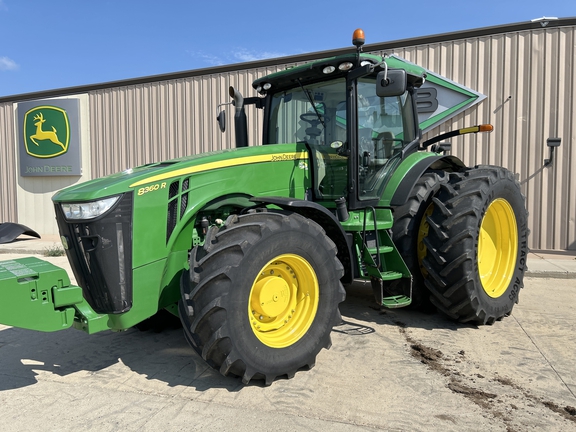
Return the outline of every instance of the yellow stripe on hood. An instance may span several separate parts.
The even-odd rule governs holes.
[[[130,187],[137,187],[148,183],[157,182],[171,178],[216,169],[265,162],[275,162],[295,160],[307,159],[308,155],[305,151],[293,153],[278,153],[254,156],[249,156],[207,163],[179,169],[165,173],[149,177],[131,184]]]

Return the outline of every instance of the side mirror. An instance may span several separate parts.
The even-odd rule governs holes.
[[[403,95],[407,88],[407,75],[405,69],[391,69],[386,71],[382,71],[378,73],[376,83],[376,94],[380,97],[390,97]]]
[[[218,125],[221,132],[225,132],[226,126],[226,114],[225,110],[221,110],[217,116]]]

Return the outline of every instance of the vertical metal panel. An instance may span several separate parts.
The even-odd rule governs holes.
[[[229,101],[228,92],[229,77],[225,75],[209,75],[199,77],[99,90],[90,94],[91,129],[93,172],[95,176],[102,176],[136,166],[230,147],[232,139],[229,134],[220,134],[215,121],[218,103]]]
[[[18,170],[16,156],[17,147],[16,138],[14,135],[14,112],[12,103],[0,104],[0,204],[0,223],[7,222],[17,222],[17,186]]]
[[[563,142],[558,150],[556,157],[558,161],[554,166],[556,170],[556,179],[558,183],[557,196],[562,206],[555,215],[554,225],[558,227],[552,243],[548,243],[550,249],[569,249],[576,250],[576,154],[573,149],[576,142],[576,114],[575,109],[576,91],[575,78],[576,29],[562,28],[559,31],[559,48],[556,55],[559,63],[558,83],[559,87],[558,92],[559,99],[558,120],[557,135],[562,137]]]

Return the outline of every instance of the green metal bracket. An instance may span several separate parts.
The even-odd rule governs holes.
[[[109,316],[95,313],[85,300],[82,303],[75,305],[77,312],[73,325],[75,329],[81,330],[89,334],[93,334],[105,330],[110,330],[109,321]]]

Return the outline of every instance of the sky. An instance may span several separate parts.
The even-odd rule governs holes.
[[[367,44],[522,22],[543,17],[576,18],[576,1],[572,0],[441,0],[431,1],[411,0],[365,0],[361,1],[273,0],[187,0],[0,0],[0,97],[61,88],[120,80],[300,54],[349,47],[354,29],[363,28]]]

